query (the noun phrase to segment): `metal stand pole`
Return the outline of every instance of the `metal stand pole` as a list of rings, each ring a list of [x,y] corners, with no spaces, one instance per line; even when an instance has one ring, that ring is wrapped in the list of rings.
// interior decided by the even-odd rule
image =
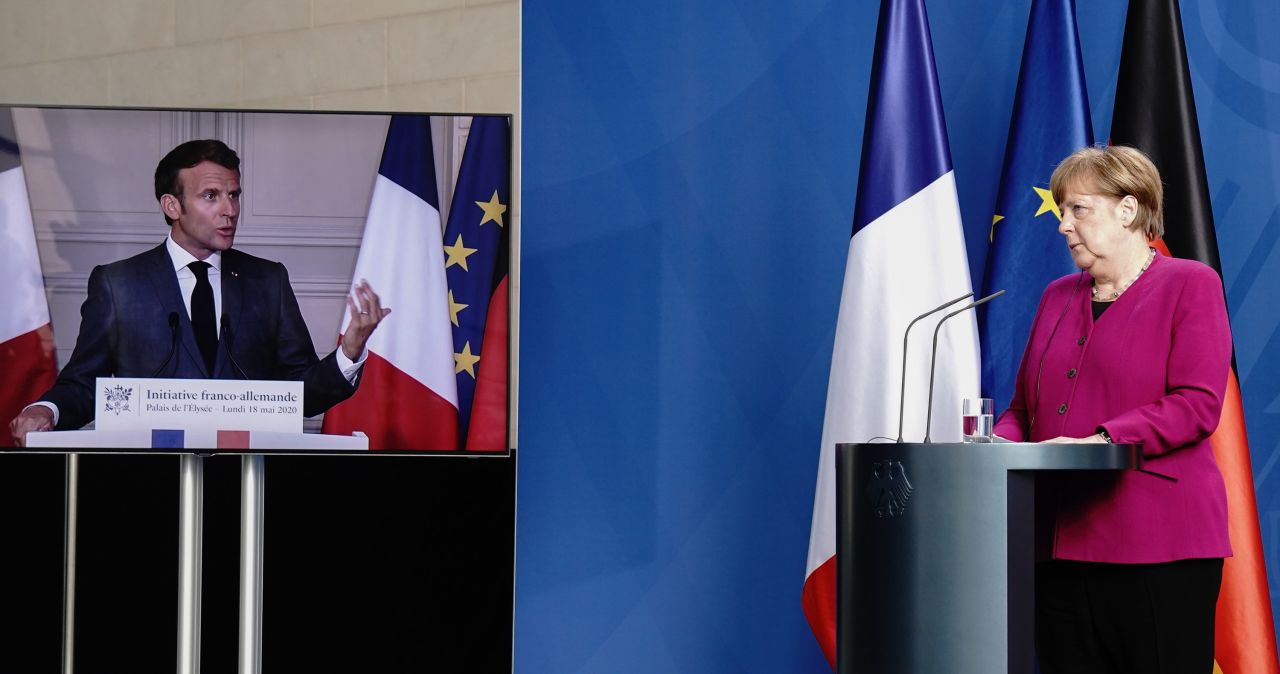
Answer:
[[[77,527],[78,501],[78,465],[79,455],[68,453],[65,457],[66,467],[64,511],[64,589],[62,663],[62,674],[72,674],[74,670],[74,647]]]
[[[265,465],[263,455],[247,455],[242,458],[241,553],[241,576],[239,647],[239,674],[259,674],[261,666],[261,630],[263,551],[263,518]]]
[[[184,453],[180,458],[179,591],[178,642],[178,660],[177,673],[182,674],[200,674],[200,637],[201,615],[204,461],[203,457]]]

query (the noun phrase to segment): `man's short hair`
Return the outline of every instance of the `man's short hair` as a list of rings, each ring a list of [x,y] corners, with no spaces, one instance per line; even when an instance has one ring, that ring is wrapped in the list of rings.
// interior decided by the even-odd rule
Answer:
[[[1062,161],[1054,171],[1050,181],[1051,191],[1056,202],[1061,204],[1068,189],[1092,191],[1118,199],[1133,195],[1137,203],[1137,211],[1131,227],[1141,229],[1149,240],[1159,239],[1164,234],[1163,211],[1163,186],[1158,170],[1145,153],[1132,147],[1116,145],[1088,147],[1075,152]]]
[[[183,195],[183,187],[177,176],[182,169],[191,168],[205,161],[209,161],[239,173],[240,160],[236,152],[221,141],[214,139],[188,141],[177,146],[162,158],[155,171],[154,182],[155,195],[158,202],[166,194],[172,194],[181,202]],[[172,226],[173,220],[165,215],[166,222]]]

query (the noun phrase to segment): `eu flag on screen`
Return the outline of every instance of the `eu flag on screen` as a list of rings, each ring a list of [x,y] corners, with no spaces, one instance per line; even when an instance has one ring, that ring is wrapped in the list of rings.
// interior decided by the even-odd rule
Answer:
[[[499,380],[505,383],[507,339],[505,314],[490,321],[490,306],[497,292],[505,293],[508,270],[510,182],[509,152],[510,132],[507,117],[472,117],[444,235],[445,268],[449,291],[449,311],[453,329],[455,370],[458,397],[459,435],[469,434],[478,381],[484,381],[482,373],[490,363],[497,363],[505,370]],[[505,438],[505,394],[504,390],[501,419],[493,418],[492,424],[502,424]],[[501,324],[501,330],[492,330],[494,322]],[[467,447],[466,441],[460,438],[462,447]]]
[[[982,292],[983,296],[1004,288],[1008,292],[1000,301],[987,304],[979,314],[982,362],[982,391],[1002,409],[1012,400],[1015,377],[1040,297],[1048,283],[1076,269],[1057,229],[1061,215],[1049,189],[1049,179],[1056,165],[1071,152],[1093,143],[1086,87],[1076,25],[1074,0],[1034,0],[1031,8],[997,202],[989,236],[990,243]]]

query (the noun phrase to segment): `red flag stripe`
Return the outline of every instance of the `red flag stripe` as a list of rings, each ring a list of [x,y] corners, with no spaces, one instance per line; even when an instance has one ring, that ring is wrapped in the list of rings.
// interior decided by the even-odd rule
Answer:
[[[0,417],[6,422],[16,416],[25,407],[33,402],[53,385],[57,371],[55,350],[51,325],[45,324],[36,329],[0,343],[0,361],[4,366],[0,373]],[[7,430],[0,434],[0,446],[12,446],[12,440]]]
[[[483,342],[483,358],[479,365],[470,421],[465,448],[472,451],[505,451],[508,446],[507,438],[508,348],[508,279],[504,276],[495,289],[490,301],[486,321]]]
[[[832,668],[836,667],[837,616],[836,605],[836,558],[832,557],[820,565],[806,578],[802,593],[802,607],[811,628]]]
[[[450,403],[376,353],[370,350],[361,375],[361,384],[353,396],[325,414],[324,427],[326,433],[345,434],[360,430],[368,435],[370,449],[452,450],[457,448],[457,409]]]
[[[250,449],[250,434],[248,431],[226,430],[218,430],[216,436],[216,441],[217,449],[235,450],[238,449]]]
[[[1239,387],[1235,372],[1231,370],[1219,427],[1211,437],[1216,461],[1227,485],[1229,531],[1234,555],[1225,561],[1216,619],[1215,640],[1215,659],[1225,674],[1276,673],[1277,653],[1257,511],[1251,466]]]

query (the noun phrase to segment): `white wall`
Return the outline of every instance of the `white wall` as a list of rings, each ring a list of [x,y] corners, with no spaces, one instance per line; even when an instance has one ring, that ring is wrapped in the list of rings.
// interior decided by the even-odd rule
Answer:
[[[439,0],[0,0],[0,103],[137,106],[467,112],[515,112],[518,98],[519,40],[519,3],[511,1]]]

